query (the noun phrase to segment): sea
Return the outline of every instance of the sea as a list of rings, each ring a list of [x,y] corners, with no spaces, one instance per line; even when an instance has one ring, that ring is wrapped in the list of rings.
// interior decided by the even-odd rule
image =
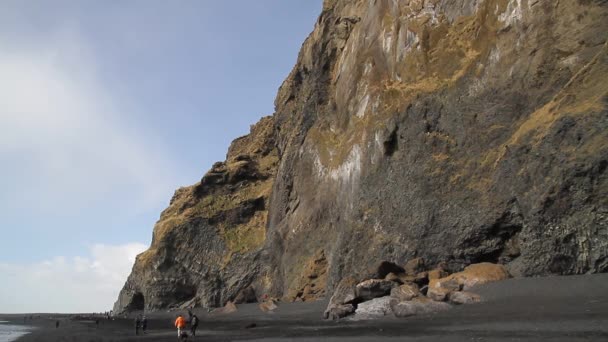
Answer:
[[[33,329],[27,326],[21,325],[14,325],[9,322],[5,321],[0,321],[0,342],[10,342],[14,341],[21,336],[29,333]]]

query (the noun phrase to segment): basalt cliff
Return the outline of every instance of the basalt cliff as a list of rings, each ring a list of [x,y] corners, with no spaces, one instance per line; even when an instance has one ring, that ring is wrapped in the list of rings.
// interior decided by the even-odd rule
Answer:
[[[608,0],[326,0],[313,31],[303,45],[295,66],[277,93],[274,114],[252,126],[250,134],[232,142],[225,161],[216,163],[197,184],[177,190],[154,229],[152,246],[139,257],[114,307],[116,311],[194,306],[217,307],[230,300],[251,301],[264,295],[290,300],[312,300],[330,296],[342,278],[365,279],[381,261],[400,265],[418,256],[430,264],[444,263],[453,273],[474,262],[503,263],[513,276],[606,272],[608,265]]]

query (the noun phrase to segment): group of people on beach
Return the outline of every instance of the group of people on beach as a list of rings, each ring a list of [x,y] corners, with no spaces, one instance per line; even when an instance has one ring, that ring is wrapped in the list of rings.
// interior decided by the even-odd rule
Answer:
[[[147,320],[146,316],[138,315],[135,320],[135,334],[138,335],[139,335],[139,330],[141,329],[143,334],[146,334],[147,328]]]
[[[193,337],[196,336],[196,331],[198,327],[199,320],[195,313],[194,315],[191,310],[188,310],[188,321],[180,313],[177,317],[174,324],[177,329],[177,335],[180,340],[187,340],[189,336],[187,330],[188,323],[190,326],[190,333]]]
[[[189,336],[196,336],[196,331],[198,327],[199,323],[199,319],[196,314],[193,314],[191,310],[188,310],[188,320],[181,314],[177,315],[176,319],[174,324],[177,329],[177,335],[180,340],[187,340]],[[147,334],[148,322],[146,316],[138,315],[135,320],[135,335],[139,335],[141,330],[142,334]],[[188,325],[189,327],[189,333],[188,330]]]

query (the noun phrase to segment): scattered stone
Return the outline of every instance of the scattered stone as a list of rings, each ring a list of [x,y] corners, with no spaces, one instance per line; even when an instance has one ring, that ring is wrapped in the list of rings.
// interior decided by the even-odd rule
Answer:
[[[407,275],[415,275],[425,270],[424,262],[424,258],[416,258],[407,262],[404,268]]]
[[[390,293],[390,297],[395,299],[399,301],[408,301],[415,297],[422,296],[422,294],[419,290],[418,286],[415,284],[405,284],[398,287],[393,288]]]
[[[363,301],[371,300],[371,299],[385,296],[390,294],[391,289],[399,285],[392,281],[381,279],[370,279],[360,283],[356,285],[355,293],[355,297]]]
[[[268,313],[268,312],[272,312],[276,309],[278,308],[278,307],[273,300],[268,300],[259,304],[259,307],[261,311]]]
[[[354,312],[354,306],[350,304],[353,303],[356,298],[356,287],[357,281],[351,277],[347,277],[340,281],[333,294],[324,313],[324,319],[338,319]]]
[[[430,285],[429,283],[430,288],[437,287],[445,287],[445,285],[454,281],[463,287],[462,289],[467,290],[474,286],[496,281],[507,279],[511,276],[503,265],[488,263],[481,263],[479,264],[473,264],[465,267],[464,271],[453,274],[443,278],[431,280]]]
[[[448,296],[452,291],[452,290],[442,287],[429,287],[428,291],[427,292],[427,297],[435,301],[445,301],[448,297]]]
[[[412,283],[414,283],[416,279],[416,276],[407,275],[404,273],[402,273],[397,275],[399,278],[401,284]]]
[[[439,288],[439,287],[452,291],[458,291],[462,290],[463,286],[462,284],[461,284],[455,279],[448,277],[447,278],[437,279],[430,281],[429,286],[429,288]]]
[[[392,300],[390,304],[393,314],[397,317],[407,317],[415,315],[428,314],[437,312],[444,311],[450,308],[450,305],[444,302],[439,302],[431,300],[425,297],[417,297],[409,301],[398,302],[397,300]]]
[[[442,269],[433,269],[435,270],[428,271],[428,277],[429,281],[434,279],[438,279],[443,278],[448,276],[448,273]]]
[[[324,313],[324,318],[327,319],[336,320],[352,314],[355,310],[354,306],[351,304],[346,304],[342,305],[334,305],[330,307],[328,307]]]
[[[413,282],[420,286],[423,286],[428,284],[429,282],[428,276],[428,272],[419,272],[415,277]]]
[[[463,291],[461,292],[453,292],[448,295],[450,303],[457,304],[468,304],[477,303],[481,301],[481,297],[477,294],[469,292]]]
[[[364,302],[360,303],[355,311],[355,314],[352,319],[355,320],[371,319],[383,317],[391,313],[391,306],[390,308],[391,296],[384,296],[386,297],[375,298],[371,300]]]
[[[243,328],[248,329],[249,329],[257,327],[257,324],[255,323],[250,323],[248,324]]]
[[[396,274],[392,272],[388,274],[384,279],[390,281],[396,282],[402,284],[404,283],[399,275]]]

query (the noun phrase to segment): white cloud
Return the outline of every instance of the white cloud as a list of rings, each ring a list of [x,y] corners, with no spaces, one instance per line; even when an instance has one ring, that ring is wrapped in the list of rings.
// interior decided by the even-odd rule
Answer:
[[[146,246],[139,242],[116,246],[97,244],[90,247],[90,256],[67,258],[59,256],[39,263],[27,264],[14,264],[0,263],[0,283],[3,289],[0,293],[0,312],[7,310],[18,313],[31,312],[98,312],[110,310],[130,272],[136,256],[145,250]]]
[[[173,172],[170,161],[159,142],[144,136],[141,128],[129,127],[127,119],[134,109],[132,105],[117,97],[98,77],[98,66],[85,41],[72,31],[51,34],[47,41],[29,46],[0,41],[4,47],[0,51],[0,150],[0,159],[4,163],[2,186],[11,190],[0,194],[0,202],[19,208],[27,207],[37,215],[68,208],[75,210],[120,193],[118,201],[137,203],[141,209],[157,204],[170,194],[172,186],[169,181]]]

